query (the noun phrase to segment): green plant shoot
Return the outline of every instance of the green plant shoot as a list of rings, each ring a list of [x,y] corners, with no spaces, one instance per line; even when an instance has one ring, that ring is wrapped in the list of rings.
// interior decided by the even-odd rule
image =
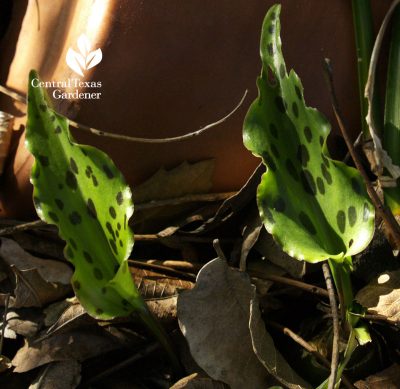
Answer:
[[[362,179],[357,170],[330,158],[326,150],[326,139],[330,131],[330,126],[324,116],[315,109],[306,106],[301,81],[294,71],[287,72],[281,49],[279,12],[281,5],[275,5],[268,11],[263,24],[261,43],[262,72],[257,82],[259,93],[257,98],[252,104],[245,119],[243,134],[245,146],[257,156],[262,158],[268,168],[258,188],[257,199],[261,216],[266,228],[287,253],[293,257],[311,262],[317,262],[330,259],[340,262],[364,249],[372,239],[374,228],[374,209],[368,198]]]
[[[34,189],[34,203],[38,214],[41,219],[58,227],[60,236],[67,242],[63,253],[73,264],[75,268],[72,283],[76,295],[89,314],[100,319],[108,319],[118,316],[125,316],[136,310],[145,310],[145,305],[134,284],[128,268],[127,258],[133,246],[133,235],[128,225],[128,221],[133,212],[130,189],[126,184],[122,175],[108,156],[94,147],[75,144],[69,131],[67,119],[54,111],[44,89],[32,86],[32,80],[39,77],[35,71],[31,71],[29,79],[28,108],[28,116],[26,132],[26,145],[35,158],[31,179]]]

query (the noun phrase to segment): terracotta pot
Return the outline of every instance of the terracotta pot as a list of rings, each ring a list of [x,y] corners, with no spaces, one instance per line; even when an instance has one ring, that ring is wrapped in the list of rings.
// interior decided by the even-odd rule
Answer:
[[[198,0],[182,1],[100,0],[92,1],[48,0],[40,2],[40,30],[37,25],[37,12],[35,1],[14,1],[12,22],[1,44],[0,82],[22,93],[26,92],[28,70],[36,68],[44,80],[62,80],[75,75],[66,65],[65,58],[68,47],[76,48],[77,38],[85,32],[96,47],[101,47],[103,54],[102,62],[85,74],[84,80],[102,81],[101,100],[56,102],[58,109],[82,123],[107,131],[146,137],[168,137],[194,130],[223,116],[233,108],[247,88],[250,95],[239,111],[223,124],[198,138],[175,144],[149,145],[116,141],[74,131],[74,135],[80,142],[92,144],[108,152],[133,186],[147,178],[162,166],[170,168],[185,160],[195,161],[213,157],[216,161],[213,191],[233,190],[241,186],[258,162],[242,145],[241,129],[245,113],[256,93],[255,80],[260,71],[259,42],[261,24],[266,11],[275,2],[268,0]],[[321,110],[336,128],[321,67],[322,58],[330,57],[334,66],[338,95],[351,129],[356,134],[359,128],[359,117],[355,51],[352,26],[351,1],[345,0],[326,2],[318,0],[282,0],[282,45],[288,66],[294,67],[302,79],[308,104]],[[1,189],[0,216],[27,217],[31,206],[28,175],[32,159],[23,147],[23,136],[19,141],[16,156],[10,158]],[[377,23],[381,20],[391,1],[374,0],[373,4]],[[1,97],[0,110],[16,113],[8,99]]]

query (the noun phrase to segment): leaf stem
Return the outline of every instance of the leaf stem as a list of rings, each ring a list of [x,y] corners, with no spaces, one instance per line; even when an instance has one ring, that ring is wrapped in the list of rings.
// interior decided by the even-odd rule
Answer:
[[[328,389],[334,389],[337,377],[339,358],[339,343],[340,337],[338,311],[336,302],[334,289],[331,275],[328,263],[324,262],[322,265],[323,272],[328,292],[332,315],[333,323],[333,340],[331,362],[331,371],[329,379]]]
[[[358,79],[360,100],[361,122],[361,126],[364,140],[368,140],[370,137],[369,128],[366,119],[368,111],[368,101],[365,97],[365,87],[368,77],[370,60],[374,41],[373,22],[371,6],[370,0],[352,0],[353,22],[354,26],[355,40],[357,56]],[[376,105],[378,105],[375,98]]]
[[[394,12],[392,22],[392,33],[390,50],[388,67],[386,91],[384,126],[384,136],[383,140],[384,148],[388,153],[391,158],[393,163],[399,166],[400,164],[400,74],[400,8],[398,5]],[[385,202],[391,209],[394,214],[400,215],[400,180],[397,180],[397,186],[393,188],[384,188]]]

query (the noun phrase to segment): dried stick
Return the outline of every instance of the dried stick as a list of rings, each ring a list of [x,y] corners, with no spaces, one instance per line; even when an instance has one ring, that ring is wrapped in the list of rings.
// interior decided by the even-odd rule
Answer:
[[[329,59],[325,59],[325,67],[324,65],[325,72],[328,82],[329,91],[331,96],[333,109],[343,137],[356,167],[362,176],[366,185],[368,194],[376,209],[381,218],[384,220],[390,234],[393,239],[397,249],[400,249],[400,226],[396,221],[392,213],[382,203],[374,189],[355,149],[353,145],[344,122],[339,106],[334,87],[331,65]]]
[[[315,347],[310,344],[304,339],[290,329],[279,324],[273,321],[268,320],[267,323],[268,324],[282,332],[284,335],[288,336],[302,347],[311,354],[315,356],[325,367],[330,368],[331,365],[329,360],[319,353]],[[349,389],[357,389],[343,373],[342,378],[343,384]]]
[[[336,302],[334,289],[330,271],[328,263],[324,262],[322,266],[324,276],[327,287],[331,309],[333,321],[333,341],[331,361],[331,371],[328,384],[328,389],[334,389],[335,387],[337,373],[338,369],[339,355],[339,323],[338,310]]]
[[[196,131],[184,134],[184,135],[166,138],[149,138],[135,137],[102,131],[92,127],[81,124],[70,119],[68,119],[69,123],[75,128],[100,136],[126,141],[142,143],[151,143],[156,144],[169,143],[186,140],[200,135],[207,130],[217,126],[225,121],[235,113],[241,106],[247,96],[248,90],[246,90],[239,102],[229,113],[220,119],[203,127]],[[0,91],[13,99],[26,104],[26,98],[20,94],[16,93],[1,85],[0,86]]]
[[[45,226],[47,224],[43,221],[41,220],[36,220],[36,221],[19,224],[13,225],[15,226],[5,227],[0,229],[0,236],[10,235],[16,233],[38,228]]]
[[[315,294],[324,297],[329,297],[328,291],[322,288],[293,279],[281,276],[273,275],[267,275],[261,272],[249,269],[248,272],[250,276],[271,281],[298,288],[303,290],[309,293]]]

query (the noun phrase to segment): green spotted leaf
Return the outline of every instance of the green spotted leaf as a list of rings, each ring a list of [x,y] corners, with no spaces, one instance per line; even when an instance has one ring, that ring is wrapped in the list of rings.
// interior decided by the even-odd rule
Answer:
[[[133,212],[131,192],[122,175],[108,156],[96,148],[75,143],[69,131],[67,119],[54,111],[44,90],[37,86],[38,74],[32,70],[29,79],[28,108],[28,116],[26,132],[26,145],[35,158],[31,179],[34,189],[34,202],[39,217],[47,222],[58,226],[60,235],[66,242],[64,254],[75,266],[72,283],[76,295],[86,310],[95,317],[103,319],[126,315],[135,310],[145,311],[145,306],[132,280],[128,267],[127,258],[133,246],[133,235],[128,225],[128,221]]]
[[[324,116],[315,109],[306,106],[301,81],[294,71],[287,72],[281,49],[280,28],[280,5],[274,5],[268,12],[263,23],[260,52],[262,60],[262,72],[257,81],[259,92],[257,99],[253,102],[245,118],[243,136],[245,146],[257,156],[262,158],[264,163],[268,168],[258,188],[257,199],[261,216],[266,228],[289,255],[302,260],[317,262],[330,258],[340,261],[363,250],[371,240],[374,229],[374,209],[368,198],[362,179],[357,170],[330,158],[326,150],[326,139],[330,131],[330,126]]]

